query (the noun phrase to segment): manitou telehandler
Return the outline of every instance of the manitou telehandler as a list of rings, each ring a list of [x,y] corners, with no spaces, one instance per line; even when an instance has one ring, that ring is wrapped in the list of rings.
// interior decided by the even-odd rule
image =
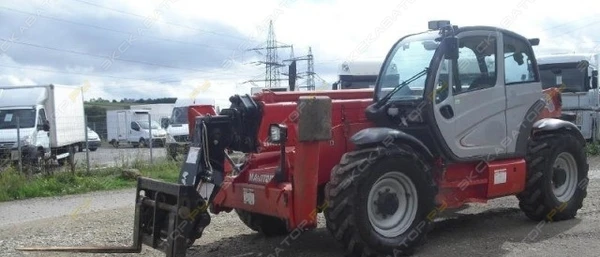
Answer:
[[[231,108],[222,110],[217,116],[196,116],[192,146],[183,165],[179,183],[167,183],[147,178],[138,179],[133,246],[124,248],[59,248],[43,249],[97,252],[139,252],[143,244],[162,251],[168,256],[185,256],[186,251],[201,235],[210,222],[212,214],[234,211],[247,226],[268,236],[297,233],[317,227],[317,213],[324,212],[327,228],[340,243],[345,253],[351,256],[398,256],[412,253],[423,241],[437,215],[443,210],[461,207],[468,202],[485,202],[490,199],[515,195],[524,214],[533,220],[563,220],[575,217],[586,195],[588,167],[582,135],[574,124],[560,119],[560,94],[551,90],[543,91],[532,45],[540,42],[497,27],[457,27],[446,21],[429,22],[429,30],[401,38],[387,55],[374,89],[340,90],[309,92],[264,92],[251,96],[233,95]],[[233,163],[228,154],[231,150],[247,153],[242,164]],[[509,63],[514,66],[509,75],[505,67]]]

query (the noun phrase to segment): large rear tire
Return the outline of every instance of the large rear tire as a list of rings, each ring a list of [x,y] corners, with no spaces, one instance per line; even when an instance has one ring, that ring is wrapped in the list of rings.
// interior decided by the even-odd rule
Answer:
[[[340,164],[333,168],[330,182],[326,185],[325,194],[327,206],[324,212],[328,229],[343,246],[347,256],[396,256],[412,254],[418,246],[425,242],[426,235],[431,228],[433,220],[431,213],[435,210],[435,197],[437,193],[437,188],[432,178],[430,167],[414,150],[408,147],[400,147],[392,149],[380,148],[365,149],[347,153],[341,158]]]
[[[284,220],[274,217],[257,213],[250,212],[238,209],[234,209],[240,219],[245,225],[251,229],[260,233],[267,237],[285,235],[289,233],[287,226]]]
[[[572,219],[583,206],[583,201],[587,195],[588,171],[587,155],[583,143],[570,133],[564,133],[547,134],[533,138],[530,143],[527,159],[528,166],[526,187],[524,191],[517,195],[520,209],[525,213],[527,217],[535,221],[556,221]]]

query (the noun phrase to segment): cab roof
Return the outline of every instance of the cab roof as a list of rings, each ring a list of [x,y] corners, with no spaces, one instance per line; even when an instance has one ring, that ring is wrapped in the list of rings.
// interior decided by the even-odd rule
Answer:
[[[537,57],[538,63],[539,65],[548,64],[571,63],[577,63],[581,61],[587,61],[593,64],[594,63],[593,54],[575,53],[573,54],[558,54],[542,55]]]

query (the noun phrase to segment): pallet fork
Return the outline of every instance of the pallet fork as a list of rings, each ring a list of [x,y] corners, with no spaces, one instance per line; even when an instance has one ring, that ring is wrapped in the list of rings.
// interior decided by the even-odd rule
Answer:
[[[192,244],[195,239],[200,237],[203,229],[210,223],[210,217],[206,211],[207,205],[205,200],[198,195],[194,186],[169,183],[147,178],[139,177],[137,186],[134,224],[133,243],[129,246],[86,246],[64,247],[29,247],[17,248],[17,250],[26,251],[78,252],[83,253],[140,253],[143,244],[159,250],[165,253],[167,257],[185,257],[187,247]]]

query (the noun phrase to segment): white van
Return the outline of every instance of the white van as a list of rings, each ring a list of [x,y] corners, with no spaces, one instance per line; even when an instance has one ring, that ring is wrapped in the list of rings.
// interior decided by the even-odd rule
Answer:
[[[123,145],[130,145],[134,147],[142,147],[149,146],[151,138],[152,140],[152,146],[162,147],[165,143],[167,133],[153,118],[151,122],[149,120],[149,110],[135,109],[128,109],[124,110],[111,110],[107,111],[106,120],[107,118],[107,141],[116,148]],[[150,131],[152,132],[152,136],[150,135]]]

